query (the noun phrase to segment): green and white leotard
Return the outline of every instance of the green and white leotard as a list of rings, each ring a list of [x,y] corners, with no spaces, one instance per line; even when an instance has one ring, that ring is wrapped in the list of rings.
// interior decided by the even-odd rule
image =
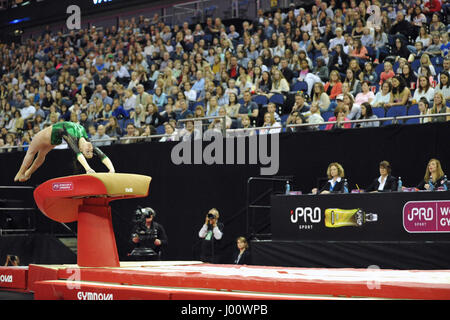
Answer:
[[[61,144],[63,139],[64,139],[77,156],[81,153],[78,146],[79,139],[82,138],[89,142],[88,136],[83,126],[79,124],[71,122],[59,122],[53,125],[52,124],[51,143],[53,145],[57,145]],[[98,155],[101,160],[105,159],[106,155],[97,147],[93,147],[93,151]]]

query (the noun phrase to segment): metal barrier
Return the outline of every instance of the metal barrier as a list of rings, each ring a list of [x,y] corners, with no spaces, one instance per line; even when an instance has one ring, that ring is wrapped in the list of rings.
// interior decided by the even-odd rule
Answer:
[[[24,228],[0,228],[0,237],[6,234],[19,233],[24,233],[35,232],[36,230],[35,215],[32,214],[38,209],[35,207],[0,207],[0,215],[2,216],[10,211],[12,215],[24,214],[28,215],[26,218],[28,225]],[[28,186],[0,186],[0,191],[1,189],[8,190],[16,190],[15,193],[19,190],[34,190],[34,187]],[[22,200],[0,199],[0,203],[22,203]],[[8,217],[4,219],[7,224],[15,220],[13,217]]]
[[[309,124],[311,123],[293,124],[281,125],[278,127],[252,127],[246,128],[226,129],[225,117],[204,117],[202,118],[191,118],[178,120],[178,123],[183,123],[189,121],[199,121],[215,119],[222,119],[222,132],[223,136],[230,136],[234,133],[241,132],[245,132],[275,129],[279,128],[281,133],[284,128],[307,127],[316,127],[325,125],[339,123],[336,121],[326,121],[319,123]],[[418,115],[405,116],[389,117],[370,119],[350,120],[339,122],[342,123],[354,123],[377,122],[392,121],[392,124],[398,124],[399,121],[418,118],[419,119],[424,118],[445,117],[450,116],[450,113],[444,113],[440,114]],[[113,143],[123,143],[127,140],[138,142],[152,141],[157,138],[159,142],[161,138],[173,136],[170,134],[155,134],[157,135],[141,136],[126,136],[118,138],[110,138],[97,140],[95,139],[89,140],[95,145],[96,142],[104,143],[109,141]],[[19,145],[17,146],[6,146],[0,147],[0,153],[4,152],[8,149],[22,149],[27,147],[29,145]],[[177,136],[174,140],[178,142],[181,137]]]

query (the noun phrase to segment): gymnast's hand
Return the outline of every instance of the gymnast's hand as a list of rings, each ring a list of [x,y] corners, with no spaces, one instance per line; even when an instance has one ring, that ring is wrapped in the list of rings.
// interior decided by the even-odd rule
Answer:
[[[94,173],[96,172],[91,168],[86,171],[87,174]]]

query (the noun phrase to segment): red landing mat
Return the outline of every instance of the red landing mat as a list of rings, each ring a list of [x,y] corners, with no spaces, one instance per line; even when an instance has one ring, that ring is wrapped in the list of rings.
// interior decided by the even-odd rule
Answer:
[[[20,289],[22,290],[27,289],[28,275],[28,267],[0,267],[0,288],[16,289]]]
[[[172,262],[144,262],[122,263],[120,268],[79,268],[75,265],[47,266],[30,265],[29,276],[29,290],[34,291],[36,299],[187,299],[339,299],[345,298],[396,299],[450,299],[450,270],[423,271],[415,270],[349,269],[316,269],[202,264],[197,262]]]

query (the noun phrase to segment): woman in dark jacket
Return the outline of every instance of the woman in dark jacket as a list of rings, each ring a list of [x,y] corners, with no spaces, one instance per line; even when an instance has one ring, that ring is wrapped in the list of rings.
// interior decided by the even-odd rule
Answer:
[[[249,249],[248,243],[245,237],[241,237],[237,238],[237,247],[238,251],[234,254],[233,261],[234,264],[244,265],[248,265],[251,264],[251,255]]]
[[[318,193],[317,188],[312,189],[313,194],[321,193],[319,194],[339,193],[343,193],[345,188],[344,179],[345,175],[343,167],[337,162],[333,162],[328,166],[327,173],[328,179],[331,179],[327,181],[327,182]]]
[[[422,190],[427,190],[431,191],[435,190],[440,187],[445,187],[443,183],[446,183],[446,177],[442,169],[440,161],[436,159],[431,159],[428,163],[423,181],[421,181],[417,187],[417,189]]]
[[[376,178],[372,183],[372,184],[367,187],[366,192],[388,192],[397,191],[397,179],[391,175],[391,167],[389,161],[381,161],[379,167],[380,177]]]

